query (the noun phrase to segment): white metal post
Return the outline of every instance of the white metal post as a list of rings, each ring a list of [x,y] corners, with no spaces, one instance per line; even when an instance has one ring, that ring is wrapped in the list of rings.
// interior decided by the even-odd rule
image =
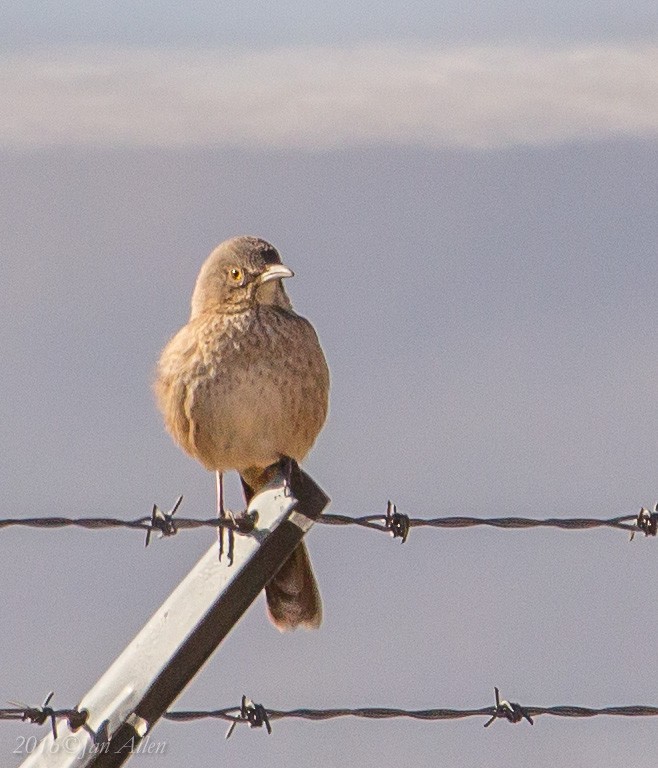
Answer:
[[[64,721],[57,722],[57,740],[50,732],[22,764],[21,768],[109,768],[122,765],[136,750],[141,740],[180,694],[288,557],[328,503],[328,497],[295,463],[288,482],[280,472],[267,487],[252,499],[248,511],[257,513],[255,528],[251,534],[235,534],[234,563],[229,567],[226,557],[219,563],[217,542],[212,546],[82,700],[77,709],[88,713],[85,725],[74,730]]]

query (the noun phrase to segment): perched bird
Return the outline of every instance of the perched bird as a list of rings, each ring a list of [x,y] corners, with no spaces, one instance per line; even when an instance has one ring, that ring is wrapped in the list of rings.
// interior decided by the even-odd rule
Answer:
[[[282,262],[277,250],[261,238],[242,236],[225,241],[212,252],[201,268],[192,297],[190,319],[164,348],[156,371],[155,395],[167,429],[182,449],[218,475],[218,513],[223,514],[222,473],[230,469],[239,471],[247,500],[263,486],[267,479],[266,469],[275,463],[290,458],[301,462],[312,446],[325,421],[328,408],[329,370],[313,325],[295,313],[281,281],[294,275]],[[265,590],[270,619],[280,631],[302,626],[317,628],[322,620],[322,604],[306,547],[302,541]]]

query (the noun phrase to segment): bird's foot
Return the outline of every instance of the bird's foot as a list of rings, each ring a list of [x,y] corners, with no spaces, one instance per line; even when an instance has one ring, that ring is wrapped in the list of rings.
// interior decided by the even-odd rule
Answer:
[[[223,509],[219,515],[220,525],[218,528],[218,537],[219,549],[218,558],[220,562],[224,553],[224,536],[225,530],[227,535],[227,558],[229,566],[233,564],[234,552],[235,528],[238,527],[235,517],[231,511]],[[228,525],[220,524],[228,521]]]

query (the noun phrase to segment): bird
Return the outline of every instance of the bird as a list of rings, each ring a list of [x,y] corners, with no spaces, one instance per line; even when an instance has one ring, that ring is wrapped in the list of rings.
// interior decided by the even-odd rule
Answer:
[[[328,416],[330,375],[323,350],[313,325],[294,311],[282,281],[294,276],[274,246],[257,236],[238,236],[223,242],[212,251],[200,269],[192,295],[190,319],[164,347],[155,372],[154,393],[168,433],[185,452],[216,474],[218,514],[223,515],[223,473],[234,469],[239,473],[247,502],[265,485],[275,464],[292,460],[301,462],[311,449]],[[297,627],[318,628],[322,620],[322,601],[306,546],[302,540],[265,589],[268,614],[274,626],[283,632]]]

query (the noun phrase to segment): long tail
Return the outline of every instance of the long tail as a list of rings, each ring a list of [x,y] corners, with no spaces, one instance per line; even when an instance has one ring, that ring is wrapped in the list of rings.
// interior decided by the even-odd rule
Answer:
[[[311,629],[319,628],[322,620],[322,603],[318,587],[305,543],[302,541],[265,588],[268,615],[273,624],[282,632],[301,626]],[[267,482],[267,472],[262,470],[246,470],[241,478],[245,496],[248,504],[252,497]]]

